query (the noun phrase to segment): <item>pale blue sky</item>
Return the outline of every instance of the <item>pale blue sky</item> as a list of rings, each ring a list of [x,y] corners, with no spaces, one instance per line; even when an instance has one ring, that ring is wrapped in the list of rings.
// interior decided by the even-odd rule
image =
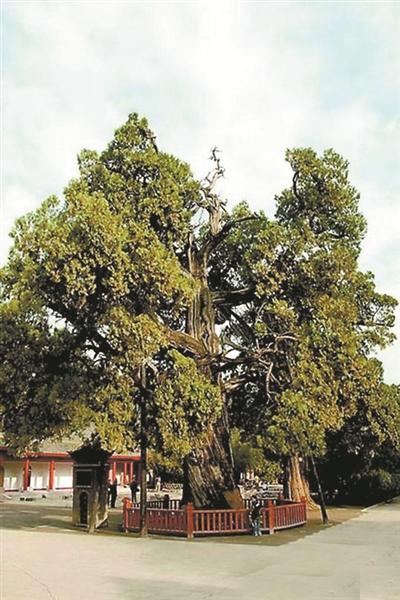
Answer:
[[[53,2],[4,2],[2,10],[3,45],[2,202],[1,263],[6,257],[9,241],[7,235],[16,217],[36,207],[49,193],[60,193],[70,178],[76,174],[76,153],[83,147],[101,149],[133,110],[146,116],[158,137],[159,146],[187,160],[198,177],[205,175],[210,147],[216,144],[222,151],[227,176],[220,189],[232,204],[244,198],[273,215],[275,194],[290,183],[290,171],[284,160],[285,147],[312,146],[319,151],[331,146],[350,160],[352,180],[361,193],[361,209],[368,221],[369,228],[361,260],[362,268],[375,272],[378,289],[400,297],[399,107],[400,103],[400,4],[396,2],[251,2],[217,1],[211,2]],[[399,342],[381,354],[388,382],[399,382],[400,346]]]

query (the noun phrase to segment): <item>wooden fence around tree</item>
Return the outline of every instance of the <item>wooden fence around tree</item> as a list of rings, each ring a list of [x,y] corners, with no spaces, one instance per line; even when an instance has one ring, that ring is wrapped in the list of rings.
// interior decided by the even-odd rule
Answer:
[[[174,500],[170,502],[169,508],[158,507],[158,501],[149,503],[147,510],[148,533],[185,536],[189,538],[196,536],[242,534],[251,532],[250,508],[234,509],[221,509],[209,510],[195,509],[191,503],[179,509],[179,502]],[[268,500],[261,510],[261,530],[265,533],[273,534],[275,531],[303,525],[307,522],[307,514],[306,501],[296,502],[285,501],[277,505],[272,500]],[[123,507],[123,530],[128,531],[139,531],[139,522],[140,506],[125,499]]]

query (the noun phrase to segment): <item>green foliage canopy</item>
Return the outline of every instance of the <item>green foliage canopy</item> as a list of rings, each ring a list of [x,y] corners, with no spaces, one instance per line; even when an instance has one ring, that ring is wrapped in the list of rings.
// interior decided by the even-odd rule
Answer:
[[[276,198],[276,220],[251,223],[232,233],[221,248],[214,269],[230,277],[237,277],[237,272],[223,270],[224,255],[235,256],[236,248],[244,255],[239,272],[242,286],[254,285],[254,297],[225,327],[226,348],[237,351],[230,363],[230,369],[241,383],[233,393],[232,412],[234,422],[252,435],[256,432],[264,436],[266,448],[278,454],[324,454],[328,432],[338,430],[357,409],[357,397],[374,387],[379,388],[381,375],[369,366],[368,358],[376,347],[383,348],[393,340],[394,309],[397,303],[392,297],[377,292],[372,274],[359,272],[358,259],[366,225],[358,209],[359,195],[348,180],[348,163],[330,149],[320,157],[310,149],[296,149],[287,153],[287,158],[294,172],[292,186]],[[243,204],[239,209],[242,215],[250,210]],[[379,400],[379,395],[370,400],[370,407]]]
[[[359,271],[358,260],[366,225],[358,207],[359,195],[348,179],[348,162],[330,149],[319,157],[311,148],[290,150],[286,155],[293,171],[292,186],[276,197],[276,219],[253,213],[245,202],[221,216],[221,229],[211,236],[212,226],[201,221],[198,209],[223,206],[208,188],[208,196],[185,163],[159,150],[146,120],[132,114],[102,154],[86,150],[79,155],[80,175],[66,187],[63,198],[49,197],[38,210],[18,220],[13,232],[14,244],[0,278],[0,413],[7,441],[23,450],[50,436],[89,431],[100,436],[104,447],[113,450],[136,446],[138,412],[144,397],[140,374],[144,367],[152,397],[148,402],[151,437],[172,463],[202,443],[205,430],[216,422],[223,410],[225,397],[231,421],[243,433],[237,445],[261,439],[266,451],[278,456],[298,453],[320,455],[325,452],[329,435],[346,427],[360,412],[360,397],[371,437],[399,445],[395,433],[398,421],[371,352],[392,342],[395,299],[376,290],[373,275]],[[188,334],[189,308],[207,312],[207,327],[201,341]],[[203,273],[197,279],[190,270],[188,245]],[[208,337],[216,336],[213,318],[220,326],[220,339],[210,345]]]
[[[79,157],[80,176],[66,187],[62,200],[52,196],[36,211],[19,219],[13,232],[14,244],[7,264],[1,273],[1,344],[0,391],[3,424],[7,439],[14,447],[27,448],[52,435],[91,432],[101,436],[103,446],[113,450],[136,446],[135,432],[141,395],[139,369],[170,349],[169,326],[180,322],[193,296],[196,284],[181,263],[180,256],[184,253],[192,217],[200,200],[199,185],[193,178],[187,165],[170,155],[159,151],[146,121],[133,113],[102,154],[84,150]],[[165,412],[170,411],[171,391],[188,403],[185,374],[191,382],[200,380],[196,365],[190,357],[180,358],[176,349],[173,360],[183,368],[180,378],[169,381],[164,394],[157,394],[157,407],[165,400]],[[204,396],[193,395],[191,411],[197,410],[211,422],[218,416],[218,390],[210,383]],[[182,434],[179,441],[186,449],[192,441],[190,429],[186,429],[186,439]],[[207,412],[206,394],[215,401],[212,412]],[[175,443],[171,435],[163,440],[167,446]],[[176,415],[182,410],[175,401]]]

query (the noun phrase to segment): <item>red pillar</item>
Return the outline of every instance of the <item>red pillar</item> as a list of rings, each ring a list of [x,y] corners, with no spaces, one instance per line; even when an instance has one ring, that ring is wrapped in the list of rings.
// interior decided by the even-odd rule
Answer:
[[[49,462],[49,466],[48,485],[48,490],[53,490],[54,488],[54,482],[55,468],[55,464],[53,460]]]
[[[114,481],[116,477],[116,463],[115,459],[112,463],[112,481]]]
[[[129,464],[130,472],[130,480],[131,482],[134,477],[134,465],[132,460]]]
[[[27,490],[29,486],[29,459],[24,459],[23,472],[23,490]]]

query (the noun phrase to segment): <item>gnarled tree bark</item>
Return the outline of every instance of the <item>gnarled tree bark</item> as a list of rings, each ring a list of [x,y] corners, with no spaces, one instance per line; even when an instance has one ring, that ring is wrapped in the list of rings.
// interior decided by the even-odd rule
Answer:
[[[242,504],[240,492],[235,483],[227,411],[224,403],[222,413],[217,422],[207,428],[206,441],[201,448],[195,448],[185,460],[184,472],[183,503],[193,502],[196,507],[226,507],[239,508]],[[217,357],[221,352],[220,341],[215,328],[216,320],[213,295],[208,284],[208,259],[211,249],[215,247],[223,237],[221,231],[222,201],[211,191],[218,177],[222,173],[218,160],[213,153],[217,166],[215,173],[206,178],[206,186],[203,190],[205,207],[209,214],[209,236],[202,248],[197,248],[190,238],[188,246],[188,265],[190,273],[197,283],[197,292],[187,313],[186,333],[200,342],[210,359],[201,367],[217,385],[221,385],[220,376],[212,371],[213,358]]]
[[[288,472],[289,480],[288,485],[290,492],[292,501],[299,501],[303,498],[305,498],[309,509],[319,509],[319,506],[314,501],[311,496],[309,483],[305,474],[305,461],[297,455],[289,456],[288,465]]]

